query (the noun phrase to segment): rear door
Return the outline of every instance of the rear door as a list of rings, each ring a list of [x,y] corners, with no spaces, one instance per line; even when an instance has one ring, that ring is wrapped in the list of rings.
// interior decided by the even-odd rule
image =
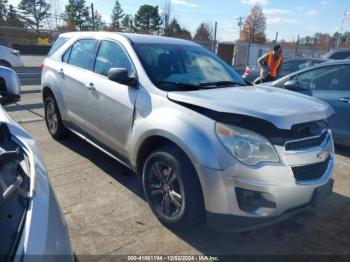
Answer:
[[[342,65],[334,65],[317,68],[300,74],[295,77],[298,82],[303,83],[304,91],[300,92],[307,94],[324,101],[331,105],[335,111],[334,115],[330,117],[329,122],[333,132],[334,136],[338,143],[350,144],[350,65],[344,64]]]
[[[98,42],[94,39],[82,39],[75,42],[65,53],[62,59],[63,61],[62,65],[59,69],[60,85],[64,102],[65,103],[66,115],[72,128],[76,129],[81,132],[84,130],[85,122],[85,113],[87,109],[89,97],[89,91],[91,80],[95,50]]]
[[[127,149],[133,121],[134,107],[138,89],[111,81],[106,77],[110,68],[124,68],[128,69],[130,75],[135,75],[136,71],[127,52],[120,43],[110,40],[101,40],[97,54],[94,67],[94,75],[93,82],[94,90],[89,92],[89,104],[86,113],[86,130],[90,136],[98,140],[103,146],[113,150],[122,156],[127,156]]]

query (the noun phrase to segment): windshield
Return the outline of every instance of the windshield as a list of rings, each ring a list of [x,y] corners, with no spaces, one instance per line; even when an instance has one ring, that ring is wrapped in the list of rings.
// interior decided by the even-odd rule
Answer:
[[[230,67],[212,53],[202,47],[196,46],[172,44],[135,44],[134,47],[143,66],[152,82],[159,88],[166,91],[175,91],[192,90],[197,87],[197,89],[204,88],[214,88],[237,85],[246,85],[245,80]]]

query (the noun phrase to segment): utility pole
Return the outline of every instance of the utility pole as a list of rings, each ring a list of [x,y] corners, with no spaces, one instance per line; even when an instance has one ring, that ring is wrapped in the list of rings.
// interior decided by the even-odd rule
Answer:
[[[92,17],[92,23],[93,31],[95,31],[95,20],[94,7],[93,3],[91,3],[91,7]]]
[[[297,57],[298,48],[299,44],[299,37],[300,37],[298,34],[297,39],[295,51],[295,57]]]
[[[244,17],[239,16],[237,19],[238,21],[239,32],[239,36],[240,38],[240,34],[242,30],[243,22]]]
[[[253,36],[251,28],[249,28],[249,35],[248,42],[247,53],[246,66],[250,66],[249,65],[250,49]]]
[[[277,45],[278,37],[278,31],[276,33],[275,42]]]
[[[214,37],[212,45],[212,52],[215,53],[216,47],[217,30],[217,21],[215,21],[214,33]]]
[[[349,17],[350,13],[349,11],[345,10],[342,20],[340,31],[339,35],[338,36],[336,47],[337,48],[339,48],[340,41],[343,29],[345,18]]]

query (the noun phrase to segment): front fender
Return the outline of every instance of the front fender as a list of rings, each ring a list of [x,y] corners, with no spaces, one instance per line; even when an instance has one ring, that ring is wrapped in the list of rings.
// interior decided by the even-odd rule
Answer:
[[[183,150],[194,164],[199,164],[206,167],[219,170],[223,170],[232,164],[233,158],[226,150],[217,138],[215,132],[215,121],[205,116],[179,105],[172,103],[172,107],[168,108],[163,107],[155,110],[146,118],[136,118],[133,130],[130,147],[132,151],[130,155],[131,164],[135,167],[137,164],[137,155],[144,141],[153,136],[158,136],[163,137],[173,142]]]

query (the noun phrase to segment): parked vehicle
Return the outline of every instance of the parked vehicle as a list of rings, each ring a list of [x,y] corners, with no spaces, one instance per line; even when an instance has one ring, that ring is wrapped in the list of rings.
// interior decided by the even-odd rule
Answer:
[[[289,74],[304,68],[328,61],[329,60],[314,58],[295,58],[293,59],[288,59],[284,60],[279,76],[280,77],[282,77]],[[243,77],[247,80],[252,83],[257,83],[260,79],[260,67],[250,68],[247,66],[244,74]]]
[[[336,48],[338,49],[333,49],[331,50],[326,54],[322,57],[325,59],[339,60],[348,59],[350,58],[350,48]]]
[[[0,196],[0,230],[1,234],[0,249],[0,261],[23,261],[32,260],[35,254],[35,261],[44,261],[44,255],[51,255],[48,260],[57,261],[65,260],[73,261],[72,251],[67,227],[54,193],[49,183],[43,158],[33,139],[8,115],[2,106],[12,103],[18,100],[20,96],[20,90],[19,79],[14,71],[5,67],[0,67],[0,113]]]
[[[302,209],[325,200],[332,191],[332,172],[334,164],[333,141],[325,120],[334,112],[327,104],[312,98],[277,88],[247,86],[244,79],[210,51],[190,41],[148,35],[96,32],[75,32],[62,34],[58,41],[65,42],[45,59],[42,74],[42,93],[48,130],[54,139],[62,139],[71,131],[105,153],[133,170],[141,179],[146,198],[153,212],[162,223],[171,227],[181,227],[200,224],[205,221],[212,227],[228,231],[241,231],[281,220]]]
[[[12,45],[8,40],[4,39],[0,39],[0,46],[4,46],[12,49],[13,48]]]
[[[289,75],[272,83],[271,86],[284,88],[314,97],[324,101],[331,105],[335,112],[328,120],[331,129],[336,143],[343,145],[350,146],[350,64],[350,60],[342,60],[340,61],[329,62],[314,67],[305,69]]]
[[[20,56],[20,52],[17,50],[12,49],[12,48],[7,45],[5,46],[1,44],[0,45],[0,66],[13,67],[18,67],[23,66],[23,63]]]

